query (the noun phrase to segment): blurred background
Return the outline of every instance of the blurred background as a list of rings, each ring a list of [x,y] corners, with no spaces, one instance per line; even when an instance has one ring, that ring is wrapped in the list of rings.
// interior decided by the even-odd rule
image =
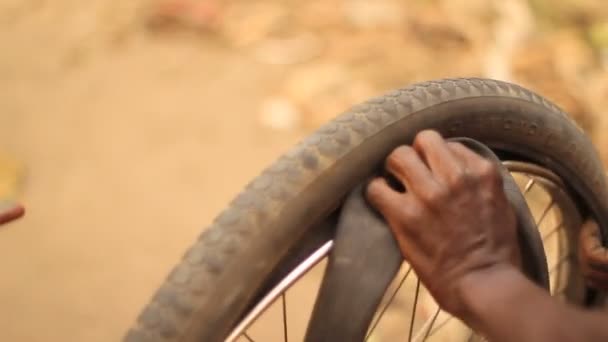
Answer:
[[[27,218],[0,231],[0,341],[118,341],[169,270],[200,232],[249,179],[305,135],[358,101],[413,82],[444,77],[471,76],[489,77],[520,83],[553,100],[573,116],[594,140],[604,160],[608,162],[608,53],[608,4],[603,0],[263,0],[135,0],[131,1],[69,0],[1,0],[0,11],[0,197],[22,200],[28,207]]]

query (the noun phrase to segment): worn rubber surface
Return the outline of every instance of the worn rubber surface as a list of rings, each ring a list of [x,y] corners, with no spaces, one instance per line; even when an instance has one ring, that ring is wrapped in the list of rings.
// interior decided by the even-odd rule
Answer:
[[[357,106],[338,117],[301,142],[279,159],[246,187],[202,234],[161,286],[125,338],[128,342],[145,341],[222,341],[264,281],[308,228],[331,212],[345,195],[382,163],[385,156],[397,145],[411,143],[416,133],[424,129],[436,129],[446,137],[470,137],[519,159],[527,160],[549,168],[566,180],[580,198],[582,207],[589,210],[599,222],[605,238],[608,225],[608,193],[601,163],[590,141],[569,117],[546,99],[517,85],[485,79],[450,79],[423,83],[400,89]]]

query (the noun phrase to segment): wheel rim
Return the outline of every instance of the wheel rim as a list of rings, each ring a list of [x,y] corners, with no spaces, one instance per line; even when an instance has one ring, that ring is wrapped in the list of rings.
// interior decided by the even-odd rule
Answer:
[[[549,170],[534,164],[516,161],[502,162],[513,175],[529,205],[541,234],[549,268],[551,294],[561,299],[582,305],[585,297],[585,287],[579,272],[573,259],[576,249],[575,241],[582,220],[577,208],[567,190],[565,183],[555,174]],[[441,310],[419,281],[409,265],[404,263],[386,293],[369,328],[366,341],[392,340],[389,326],[379,338],[375,337],[389,315],[395,319],[401,319],[402,324],[407,316],[409,323],[406,330],[401,329],[392,333],[402,338],[407,335],[408,341],[424,341],[428,339],[440,339],[442,330],[450,333],[450,340],[454,340],[454,332],[458,331],[464,340],[479,339],[463,324]],[[290,312],[287,293],[300,280],[310,274],[312,269],[318,269],[317,273],[322,275],[323,263],[332,248],[333,240],[324,243],[274,286],[244,317],[231,332],[226,341],[247,341],[270,340],[268,336],[260,339],[251,331],[273,305],[280,312],[272,321],[281,320],[282,324],[270,323],[275,326],[274,340],[301,340],[293,338],[298,334],[290,333]],[[413,293],[413,300],[403,300],[408,293]],[[300,336],[307,322],[300,322]],[[266,328],[257,328],[257,333],[263,332]],[[401,303],[398,307],[394,308],[396,301]]]

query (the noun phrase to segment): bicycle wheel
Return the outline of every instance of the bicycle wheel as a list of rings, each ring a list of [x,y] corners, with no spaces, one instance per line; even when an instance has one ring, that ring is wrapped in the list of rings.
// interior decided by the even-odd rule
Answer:
[[[581,213],[565,190],[565,184],[549,170],[525,162],[503,161],[504,165],[511,171],[532,212],[541,237],[548,266],[551,294],[558,298],[579,305],[585,305],[587,292],[575,259],[577,237],[582,221]],[[316,250],[308,253],[293,270],[271,289],[265,294],[230,333],[227,342],[275,341],[303,340],[309,319],[313,316],[312,306],[317,297],[329,253],[333,250],[333,242],[329,239],[316,243]],[[477,341],[482,339],[462,323],[441,310],[425,288],[420,285],[409,264],[406,261],[386,292],[366,335],[365,341],[394,341],[399,340],[418,341]]]
[[[608,224],[608,192],[601,164],[592,145],[581,130],[557,107],[543,98],[516,85],[497,81],[480,79],[451,79],[422,83],[398,90],[355,107],[326,125],[300,143],[251,182],[201,236],[175,268],[139,317],[137,322],[127,335],[126,341],[219,341],[225,338],[249,309],[314,247],[309,241],[322,241],[327,234],[331,235],[331,218],[346,194],[375,170],[395,146],[411,143],[416,133],[424,129],[436,129],[446,137],[470,137],[486,144],[496,151],[502,158],[540,166],[556,175],[562,180],[569,197],[574,199],[582,216],[592,215],[600,224],[604,238]]]

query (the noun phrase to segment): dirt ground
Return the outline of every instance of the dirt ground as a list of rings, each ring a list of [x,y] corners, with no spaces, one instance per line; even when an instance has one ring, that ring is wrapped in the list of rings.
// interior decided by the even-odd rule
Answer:
[[[191,39],[152,40],[142,39],[116,50],[94,56],[83,65],[68,70],[48,61],[64,57],[58,53],[52,33],[24,23],[8,32],[3,29],[0,36],[6,47],[20,45],[29,51],[28,56],[5,50],[0,54],[0,145],[26,164],[27,172],[22,198],[28,209],[26,218],[2,231],[0,241],[0,268],[3,272],[0,288],[0,341],[117,341],[169,270],[200,231],[245,183],[302,135],[266,132],[257,127],[253,110],[282,70],[264,66],[211,45],[193,45]]]
[[[465,53],[457,48],[452,52],[461,63],[446,71],[435,70],[433,63],[424,66],[426,47],[412,47],[409,57],[420,59],[397,75],[384,65],[399,65],[408,55],[399,50],[389,62],[378,59],[375,64],[362,57],[364,66],[346,77],[331,63],[309,66],[294,73],[288,64],[268,61],[268,56],[246,53],[195,29],[150,33],[137,15],[139,2],[109,5],[101,1],[4,0],[0,5],[0,130],[0,158],[5,154],[25,171],[15,171],[15,191],[29,209],[26,218],[0,231],[0,268],[4,272],[0,284],[0,341],[118,341],[169,270],[204,227],[254,175],[335,111],[345,109],[347,104],[389,88],[416,80],[478,71],[476,43]],[[318,94],[365,75],[398,76],[398,80],[377,79],[340,90],[337,104]],[[453,34],[422,16],[440,44],[457,44],[470,38]],[[371,50],[375,35],[368,39],[335,47],[327,54],[336,61],[345,58],[341,53],[350,49]],[[301,113],[285,104],[284,96],[296,103]],[[308,83],[311,74],[321,76],[322,81]],[[260,108],[268,107],[270,114],[260,116]],[[502,52],[493,51],[492,65]],[[309,108],[310,101],[325,106]],[[468,53],[476,58],[457,58]],[[297,116],[321,112],[320,116]],[[398,36],[386,36],[391,43]],[[604,98],[599,89],[596,97]]]

